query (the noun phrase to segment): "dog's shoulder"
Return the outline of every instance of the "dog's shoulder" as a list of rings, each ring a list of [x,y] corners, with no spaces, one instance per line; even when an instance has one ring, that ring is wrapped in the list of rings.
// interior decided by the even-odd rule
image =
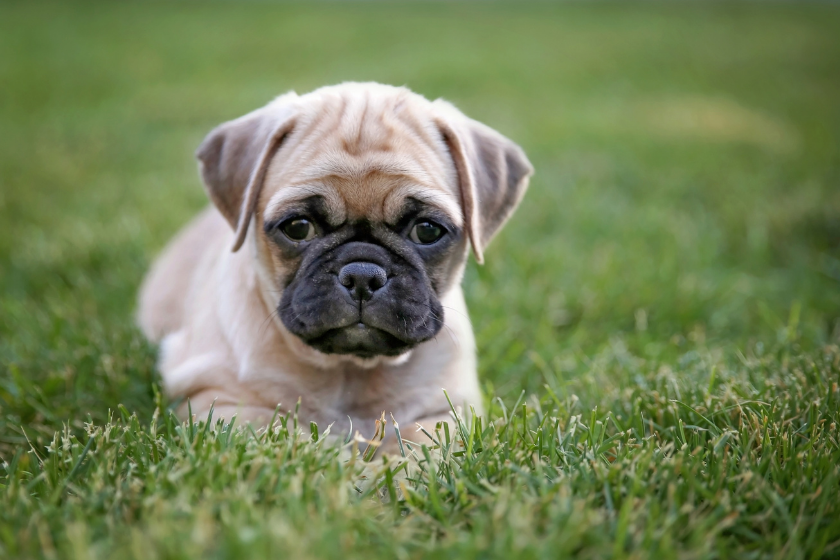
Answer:
[[[152,341],[159,341],[166,335],[183,327],[187,303],[194,277],[202,268],[202,262],[206,260],[208,251],[218,251],[220,247],[225,247],[226,238],[231,236],[229,225],[215,208],[209,207],[198,215],[175,236],[155,260],[140,289],[137,319],[142,332]]]

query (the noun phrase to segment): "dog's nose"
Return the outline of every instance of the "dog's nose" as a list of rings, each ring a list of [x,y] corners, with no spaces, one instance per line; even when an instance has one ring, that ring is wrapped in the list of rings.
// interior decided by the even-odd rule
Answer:
[[[338,275],[339,282],[348,290],[353,298],[358,301],[366,301],[371,299],[376,291],[382,288],[386,284],[388,280],[386,271],[381,267],[373,263],[367,262],[352,262],[341,268]]]

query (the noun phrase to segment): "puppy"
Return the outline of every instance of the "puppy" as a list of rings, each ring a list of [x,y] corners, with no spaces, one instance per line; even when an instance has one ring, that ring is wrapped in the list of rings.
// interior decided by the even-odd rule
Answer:
[[[483,251],[522,198],[533,170],[522,149],[499,133],[467,117],[442,99],[432,102],[405,89],[372,83],[343,83],[299,96],[292,92],[209,133],[197,151],[201,177],[213,205],[198,216],[164,249],[141,286],[138,321],[147,338],[160,343],[160,369],[165,389],[171,398],[185,398],[178,412],[186,417],[186,398],[199,418],[214,405],[215,416],[267,424],[279,403],[285,411],[300,404],[300,419],[337,430],[360,429],[370,437],[375,421],[385,410],[403,424],[418,423],[432,430],[437,422],[451,420],[444,389],[456,405],[481,410],[473,334],[460,285],[470,246],[479,264]]]

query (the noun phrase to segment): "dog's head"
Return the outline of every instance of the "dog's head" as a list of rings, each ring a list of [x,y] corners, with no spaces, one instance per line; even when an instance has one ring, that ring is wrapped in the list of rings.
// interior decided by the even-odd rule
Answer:
[[[459,282],[470,244],[479,263],[485,246],[504,223],[523,195],[533,169],[520,148],[497,132],[464,116],[445,101],[432,102],[401,87],[349,83],[317,90],[306,95],[285,94],[268,105],[211,131],[198,150],[202,179],[213,202],[235,231],[234,252],[250,237],[261,277],[270,284],[280,320],[287,330],[316,351],[364,359],[402,355],[416,345],[435,336],[443,325],[442,297]]]

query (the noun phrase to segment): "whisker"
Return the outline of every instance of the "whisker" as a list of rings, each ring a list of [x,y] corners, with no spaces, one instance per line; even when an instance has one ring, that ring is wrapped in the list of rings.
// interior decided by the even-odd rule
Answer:
[[[262,323],[258,332],[261,335],[263,335],[272,321],[275,315],[279,318],[279,310],[276,308],[269,312],[266,318]]]
[[[453,311],[466,318],[469,319],[469,315],[458,309],[451,307],[443,305],[441,305],[442,308],[447,309]]]
[[[446,329],[452,341],[456,346],[460,348],[460,343],[458,339],[457,335],[454,330],[450,327],[432,310],[430,305],[426,304],[429,308],[429,314],[432,318],[440,323],[442,327]],[[425,324],[425,318],[424,320],[424,326]]]

